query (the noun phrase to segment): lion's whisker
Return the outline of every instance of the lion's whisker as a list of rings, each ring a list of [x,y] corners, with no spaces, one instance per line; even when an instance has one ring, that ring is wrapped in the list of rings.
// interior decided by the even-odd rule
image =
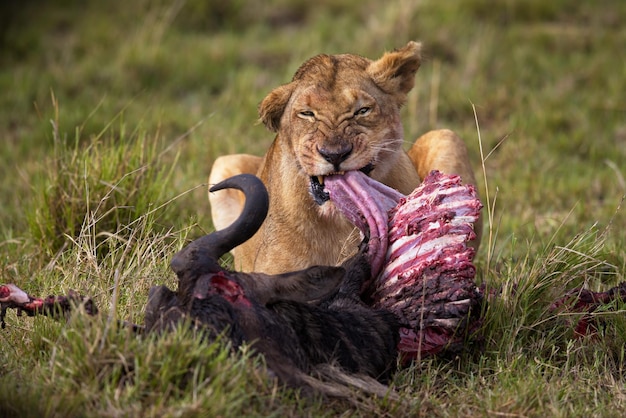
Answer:
[[[403,144],[405,141],[401,138],[397,139],[386,139],[383,143],[377,144],[372,144],[371,143],[370,148],[375,151],[391,151],[395,152],[398,148],[398,144]]]

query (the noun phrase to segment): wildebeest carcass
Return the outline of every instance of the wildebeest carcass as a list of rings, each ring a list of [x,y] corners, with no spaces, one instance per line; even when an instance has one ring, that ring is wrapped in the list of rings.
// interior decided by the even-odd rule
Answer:
[[[268,197],[265,188],[258,178],[251,175],[239,175],[226,180],[213,187],[211,192],[231,187],[243,191],[246,197],[244,209],[237,220],[228,227],[197,239],[174,256],[170,265],[179,278],[177,293],[163,286],[151,288],[145,320],[147,331],[166,329],[187,315],[212,335],[225,333],[236,347],[245,342],[263,354],[270,369],[285,383],[296,387],[309,385],[311,381],[307,376],[316,365],[333,364],[343,371],[367,376],[385,381],[396,366],[400,324],[395,316],[388,311],[365,306],[359,297],[362,284],[370,278],[370,266],[366,255],[367,244],[365,239],[359,252],[339,267],[317,266],[294,272],[277,275],[235,272],[223,269],[218,261],[220,257],[248,239],[256,232],[264,220],[268,210]]]

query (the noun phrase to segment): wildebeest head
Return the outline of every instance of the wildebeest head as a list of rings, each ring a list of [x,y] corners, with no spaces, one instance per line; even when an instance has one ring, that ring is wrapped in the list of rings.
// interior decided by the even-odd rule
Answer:
[[[198,238],[176,254],[171,261],[171,267],[179,279],[179,303],[187,307],[191,297],[205,294],[208,290],[221,293],[228,298],[242,298],[244,293],[253,296],[259,303],[264,304],[276,300],[288,300],[306,302],[322,299],[336,290],[345,272],[342,267],[316,266],[299,271],[270,276],[262,273],[249,274],[225,270],[219,263],[220,257],[252,237],[260,227],[267,215],[269,204],[267,189],[255,175],[243,174],[225,180],[209,189],[213,192],[228,188],[234,188],[243,191],[246,197],[244,208],[239,216],[229,227]]]

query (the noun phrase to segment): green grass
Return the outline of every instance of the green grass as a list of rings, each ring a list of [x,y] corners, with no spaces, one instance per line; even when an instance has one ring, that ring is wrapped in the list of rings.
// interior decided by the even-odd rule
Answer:
[[[4,6],[0,14],[0,196],[0,283],[14,283],[35,295],[60,294],[71,288],[93,297],[103,314],[94,320],[78,315],[66,323],[9,314],[7,328],[0,332],[0,415],[13,416],[420,416],[623,416],[624,410],[626,319],[622,303],[596,314],[605,322],[599,338],[572,339],[571,324],[578,316],[553,312],[549,305],[567,289],[580,286],[603,290],[626,279],[626,217],[621,207],[626,190],[626,114],[624,60],[626,5],[617,0],[594,2],[526,0],[407,1],[387,2],[340,0],[159,1],[107,2],[66,0],[46,3],[26,1]],[[231,353],[221,342],[208,346],[183,329],[165,336],[141,340],[113,326],[115,318],[141,322],[149,288],[156,284],[176,285],[167,260],[188,239],[212,230],[205,184],[213,159],[228,152],[264,153],[274,137],[257,122],[256,106],[271,89],[288,81],[300,62],[317,53],[355,52],[373,58],[410,40],[422,40],[427,54],[403,114],[407,144],[428,129],[444,127],[457,131],[467,141],[490,222],[477,260],[478,282],[502,294],[485,308],[480,347],[454,359],[427,359],[397,374],[393,382],[404,403],[365,398],[356,403],[308,399],[278,387],[263,373],[263,361],[247,352]]]

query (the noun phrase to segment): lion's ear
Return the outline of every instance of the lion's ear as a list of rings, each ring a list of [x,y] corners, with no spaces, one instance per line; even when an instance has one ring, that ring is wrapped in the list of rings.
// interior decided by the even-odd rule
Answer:
[[[274,132],[277,132],[280,126],[280,121],[290,97],[295,87],[294,83],[289,83],[276,88],[269,93],[260,104],[258,108],[260,119],[268,129]]]
[[[405,96],[413,88],[415,80],[415,75],[421,64],[421,43],[411,41],[405,47],[384,54],[381,58],[371,63],[367,69],[368,74],[373,78],[374,82],[386,92],[390,94],[399,94],[401,99],[404,100]]]

